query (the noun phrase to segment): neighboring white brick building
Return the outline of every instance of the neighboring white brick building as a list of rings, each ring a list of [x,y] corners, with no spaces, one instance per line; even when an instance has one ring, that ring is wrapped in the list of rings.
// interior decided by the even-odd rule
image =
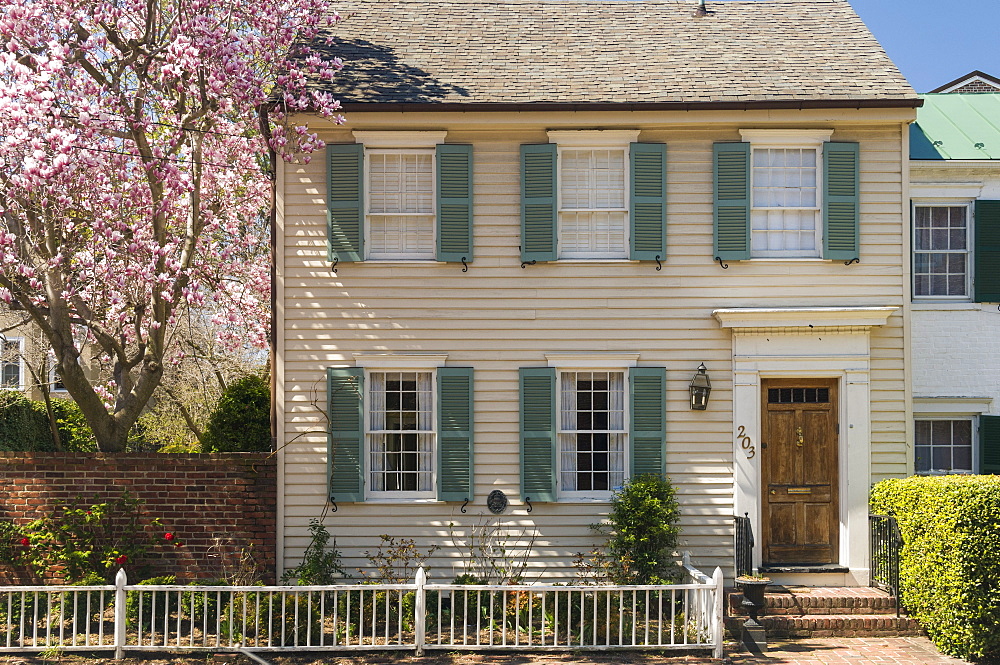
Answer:
[[[910,462],[917,473],[961,472],[1000,473],[1000,221],[1000,93],[953,93],[923,95],[925,104],[918,112],[917,122],[911,127],[910,191],[912,211],[912,242],[911,369],[914,421],[914,444]]]

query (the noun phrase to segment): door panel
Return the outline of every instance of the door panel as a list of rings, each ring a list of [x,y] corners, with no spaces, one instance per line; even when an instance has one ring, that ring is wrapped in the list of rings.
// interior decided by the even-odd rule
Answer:
[[[809,564],[834,563],[837,557],[839,524],[837,459],[838,441],[836,380],[789,380],[763,381],[762,445],[763,529],[762,540],[765,564]]]

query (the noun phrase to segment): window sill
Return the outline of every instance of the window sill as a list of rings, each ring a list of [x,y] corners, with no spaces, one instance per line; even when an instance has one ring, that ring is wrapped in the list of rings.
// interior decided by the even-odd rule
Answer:
[[[946,301],[924,300],[914,300],[911,305],[911,310],[916,311],[932,311],[937,310],[948,311],[961,311],[965,310],[972,311],[982,311],[982,303],[976,303],[968,301]]]
[[[369,258],[359,263],[385,265],[404,265],[411,266],[416,264],[429,265],[446,265],[450,262],[440,261],[433,259],[385,259]]]
[[[562,264],[593,264],[597,263],[606,264],[640,264],[642,261],[625,258],[604,258],[596,257],[594,258],[557,258],[554,262]]]
[[[559,497],[556,502],[560,504],[593,504],[597,503],[602,504],[610,504],[613,497],[609,496],[605,498],[587,497]]]
[[[365,497],[364,503],[373,504],[440,504],[447,503],[436,498],[414,498],[392,497]]]
[[[788,263],[792,262],[811,263],[834,263],[835,259],[826,259],[819,257],[758,257],[746,260],[745,262],[757,264],[768,263]]]

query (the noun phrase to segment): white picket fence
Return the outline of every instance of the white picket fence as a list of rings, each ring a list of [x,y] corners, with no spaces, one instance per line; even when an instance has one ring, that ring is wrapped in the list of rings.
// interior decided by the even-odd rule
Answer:
[[[0,652],[85,651],[113,650],[119,659],[128,651],[220,651],[263,652],[377,650],[478,650],[529,649],[533,650],[668,649],[710,649],[721,659],[723,579],[719,568],[711,579],[684,561],[690,583],[653,586],[463,585],[429,583],[422,568],[412,584],[351,584],[328,586],[238,586],[128,585],[124,571],[119,571],[114,586],[29,586],[0,588]]]

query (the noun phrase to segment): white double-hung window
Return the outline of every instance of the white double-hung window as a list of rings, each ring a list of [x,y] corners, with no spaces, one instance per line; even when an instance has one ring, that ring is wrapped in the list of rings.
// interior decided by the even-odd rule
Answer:
[[[20,338],[8,338],[0,337],[2,344],[2,356],[0,356],[0,388],[14,390],[18,390],[24,387],[23,367],[24,359],[24,341]]]
[[[626,130],[597,130],[593,131],[548,131],[549,140],[557,144],[558,184],[558,257],[562,259],[621,259],[629,257],[629,186],[630,142],[637,140],[638,131]]]
[[[628,435],[626,376],[624,371],[586,371],[564,370],[559,372],[559,428],[558,432],[559,452],[559,490],[561,495],[567,497],[583,496],[602,497],[624,484]]]
[[[366,382],[368,386],[368,428],[366,433],[368,472],[369,478],[368,491],[371,496],[421,498],[434,496],[435,482],[435,447],[436,431],[434,419],[435,408],[434,371],[370,371]]]
[[[367,149],[366,153],[368,196],[367,205],[368,257],[374,259],[434,259],[435,250],[434,149]]]
[[[819,258],[823,255],[822,185],[822,145],[833,133],[828,130],[741,130],[742,139],[751,143],[750,168],[750,258]]]
[[[969,299],[971,292],[970,284],[971,204],[966,202],[957,203],[933,203],[915,202],[913,206],[913,258],[914,296],[918,298]]]

